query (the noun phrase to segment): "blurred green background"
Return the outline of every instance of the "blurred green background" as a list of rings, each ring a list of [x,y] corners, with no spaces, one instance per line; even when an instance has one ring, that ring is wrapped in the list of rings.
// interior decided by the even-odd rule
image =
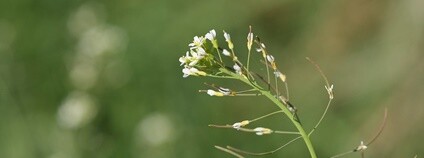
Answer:
[[[292,101],[298,107],[300,116],[306,129],[311,129],[322,113],[328,98],[322,78],[304,58],[311,57],[319,64],[335,87],[335,99],[324,122],[311,138],[320,157],[327,157],[355,148],[361,140],[367,141],[375,135],[382,121],[384,108],[388,107],[389,115],[387,125],[381,137],[366,150],[367,157],[404,157],[423,156],[424,127],[422,122],[424,118],[424,13],[422,0],[334,0],[312,1],[276,0],[218,1],[126,0],[85,1],[79,0],[0,0],[0,158],[79,158],[124,157],[163,158],[232,157],[215,149],[213,145],[229,145],[256,152],[271,150],[288,141],[290,137],[278,135],[262,136],[225,129],[208,128],[209,123],[225,124],[252,118],[277,110],[276,106],[261,97],[239,97],[217,98],[198,93],[198,89],[207,89],[203,82],[216,83],[222,85],[234,85],[228,81],[194,77],[183,79],[178,58],[184,54],[194,35],[202,35],[214,28],[221,37],[223,29],[230,33],[239,54],[243,54],[249,25],[253,26],[254,33],[265,42],[270,53],[274,54],[281,70],[287,75]],[[302,140],[268,157],[309,157],[306,148]],[[263,126],[284,130],[293,128],[283,116],[276,116],[257,122],[251,126]],[[357,153],[345,157],[360,157]]]

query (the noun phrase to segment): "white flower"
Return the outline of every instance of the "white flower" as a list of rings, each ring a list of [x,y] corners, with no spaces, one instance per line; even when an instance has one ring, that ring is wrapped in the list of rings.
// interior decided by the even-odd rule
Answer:
[[[219,92],[209,89],[208,91],[207,89],[207,94],[211,96],[224,96],[224,94],[220,92]]]
[[[224,49],[223,50],[222,54],[226,56],[231,56],[230,52],[228,50]]]
[[[197,64],[199,61],[205,57],[206,53],[204,49],[200,47],[196,48],[196,51],[192,50],[190,50],[190,54],[192,55],[187,57],[188,59],[189,64],[187,65],[192,66],[193,66]]]
[[[184,74],[183,76],[184,78],[189,77],[187,76],[194,74],[189,70],[191,69],[187,67],[183,69],[182,71]]]
[[[183,56],[179,58],[180,63],[181,62],[180,66],[185,64],[189,62],[190,61],[189,57],[190,59],[190,55],[188,50],[186,53],[186,56]]]
[[[255,134],[258,135],[271,134],[272,132],[272,130],[267,128],[259,127],[258,127],[253,130],[257,133]]]
[[[204,37],[200,36],[201,37],[196,36],[193,38],[193,42],[188,45],[192,48],[189,49],[193,49],[197,47],[201,47],[203,44],[205,40]]]
[[[211,41],[212,43],[215,39],[216,35],[216,31],[213,29],[209,31],[205,36],[205,38]]]

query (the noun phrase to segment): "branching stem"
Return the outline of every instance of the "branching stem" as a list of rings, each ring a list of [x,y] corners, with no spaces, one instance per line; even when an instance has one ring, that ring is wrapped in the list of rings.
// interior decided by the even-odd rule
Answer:
[[[220,71],[230,76],[234,77],[243,82],[256,89],[265,96],[269,99],[281,109],[296,127],[303,139],[307,147],[310,154],[311,158],[317,158],[314,148],[310,140],[308,135],[305,131],[300,123],[294,117],[292,112],[290,112],[286,105],[279,101],[279,99],[274,96],[270,91],[264,90],[257,85],[256,85],[245,78],[228,70],[224,68],[220,68]]]

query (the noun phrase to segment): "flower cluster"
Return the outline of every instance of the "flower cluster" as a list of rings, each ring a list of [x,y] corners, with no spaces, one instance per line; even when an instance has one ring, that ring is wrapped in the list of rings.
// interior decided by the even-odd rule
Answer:
[[[210,30],[204,37],[202,36],[196,36],[193,38],[193,42],[188,45],[190,47],[189,51],[186,52],[186,55],[179,58],[180,66],[184,66],[183,70],[182,71],[184,75],[183,76],[183,77],[194,76],[204,76],[208,74],[204,71],[209,67],[212,66],[218,63],[214,60],[214,56],[208,51],[212,50],[207,46],[207,41],[211,42],[213,48],[218,49],[218,43],[216,39],[216,34],[215,30]]]

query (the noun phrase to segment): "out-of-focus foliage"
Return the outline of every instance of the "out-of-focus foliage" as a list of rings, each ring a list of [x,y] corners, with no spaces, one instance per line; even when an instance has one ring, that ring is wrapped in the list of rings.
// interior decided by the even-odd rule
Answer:
[[[225,124],[256,117],[273,111],[276,107],[260,97],[244,98],[215,98],[196,92],[205,88],[202,81],[237,86],[227,81],[191,77],[183,79],[178,59],[188,49],[187,45],[195,35],[203,35],[212,28],[230,32],[238,54],[243,54],[249,25],[253,26],[254,33],[260,36],[287,75],[291,94],[291,101],[298,106],[299,114],[307,129],[311,128],[323,111],[327,97],[323,81],[313,67],[303,58],[309,56],[319,63],[335,87],[335,99],[327,117],[311,138],[320,157],[328,157],[354,148],[362,140],[366,141],[376,133],[383,116],[384,106],[389,108],[388,124],[382,135],[366,152],[367,157],[412,157],[416,154],[424,155],[422,144],[424,129],[423,125],[424,115],[424,63],[424,13],[422,0],[385,1],[381,0],[297,1],[270,0],[266,1],[184,1],[128,0],[124,1],[0,0],[0,157],[21,158],[44,157],[54,158],[103,157],[182,157],[186,158],[209,157],[224,157],[228,155],[214,149],[213,145],[230,145],[257,152],[271,150],[289,140],[289,137],[272,135],[259,137],[253,134],[206,127],[210,123]],[[307,157],[308,153],[301,140],[268,157]],[[269,126],[280,129],[291,129],[285,117],[277,116],[259,122],[254,125]],[[354,154],[346,157],[359,157]]]

